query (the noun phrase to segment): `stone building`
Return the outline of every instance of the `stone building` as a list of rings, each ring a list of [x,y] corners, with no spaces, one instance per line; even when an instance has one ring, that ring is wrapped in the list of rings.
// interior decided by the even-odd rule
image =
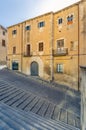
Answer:
[[[84,49],[83,36],[83,32],[81,35],[81,30],[84,22],[85,20],[83,10],[85,4],[84,0],[83,1],[76,3],[57,12],[53,13],[54,12],[47,13],[42,15],[25,21],[8,27],[8,67],[13,70],[18,70],[28,75],[39,76],[47,80],[54,80],[59,83],[66,84],[72,88],[79,90],[79,84],[80,74],[79,65],[81,64],[81,60],[83,59],[83,56],[80,58],[81,51],[81,47],[82,45],[85,53],[86,51],[85,47]],[[86,56],[85,54],[84,52],[84,56]],[[83,64],[84,64],[84,60],[83,60]]]
[[[7,53],[7,29],[5,28],[1,25],[0,26],[0,65],[6,65]]]

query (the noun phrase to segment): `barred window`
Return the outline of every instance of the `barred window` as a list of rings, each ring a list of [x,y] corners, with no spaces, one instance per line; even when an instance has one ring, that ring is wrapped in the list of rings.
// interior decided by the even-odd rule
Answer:
[[[63,73],[63,64],[57,64],[56,72],[59,73]]]

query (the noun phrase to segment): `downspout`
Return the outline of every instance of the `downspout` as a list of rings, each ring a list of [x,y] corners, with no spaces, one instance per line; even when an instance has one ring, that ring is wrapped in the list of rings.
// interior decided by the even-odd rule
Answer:
[[[23,25],[21,25],[21,73],[22,71],[23,59]]]
[[[79,14],[79,3],[78,6],[78,92],[80,88],[80,82],[79,84],[80,78],[80,72],[79,68],[80,62],[80,58],[79,60],[80,56],[79,58],[80,54],[79,55],[80,52],[80,48],[79,50],[80,46],[79,43],[80,45],[79,32],[80,32],[79,25],[80,24],[79,17],[80,19]]]
[[[52,82],[54,79],[54,65],[53,61],[54,63],[53,54],[53,21],[54,23],[53,15],[53,11],[51,14],[51,47],[50,45],[51,49],[50,52],[51,50],[50,55],[50,64],[51,72],[51,76],[50,81]]]

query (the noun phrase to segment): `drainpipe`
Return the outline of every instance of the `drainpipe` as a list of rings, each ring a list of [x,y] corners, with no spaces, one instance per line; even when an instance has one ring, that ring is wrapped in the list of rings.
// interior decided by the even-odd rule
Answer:
[[[79,62],[80,54],[80,48],[79,50],[80,46],[79,43],[80,45],[79,32],[80,32],[79,25],[80,24],[79,17],[80,19],[79,14],[79,3],[78,6],[78,92],[80,88],[79,79],[80,81],[80,73],[79,69],[80,61]]]
[[[23,59],[23,25],[21,25],[21,73],[22,71]]]
[[[50,81],[51,83],[54,79],[54,69],[53,65],[54,67],[53,63],[54,65],[53,61],[54,63],[53,54],[53,21],[54,23],[53,15],[53,11],[51,14],[51,39],[50,44],[51,42],[50,48],[51,46],[50,53],[50,62],[51,74]]]

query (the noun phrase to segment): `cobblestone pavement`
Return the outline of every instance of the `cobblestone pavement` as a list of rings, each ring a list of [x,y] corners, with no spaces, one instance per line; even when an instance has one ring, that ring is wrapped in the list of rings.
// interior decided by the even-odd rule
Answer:
[[[42,117],[32,112],[26,112],[22,110],[16,109],[12,107],[0,102],[0,130],[80,130],[80,129],[73,126],[67,124],[61,121],[57,121],[47,118]]]
[[[33,77],[33,78],[29,76],[27,77],[19,73],[16,73],[12,71],[4,69],[0,71],[0,101],[14,108],[15,108],[21,109],[27,112],[30,111],[43,117],[51,119],[58,121],[59,120],[76,127],[80,127],[80,93],[71,90],[66,88],[65,86],[63,87],[62,87],[59,85],[47,83],[43,81],[37,79]]]

